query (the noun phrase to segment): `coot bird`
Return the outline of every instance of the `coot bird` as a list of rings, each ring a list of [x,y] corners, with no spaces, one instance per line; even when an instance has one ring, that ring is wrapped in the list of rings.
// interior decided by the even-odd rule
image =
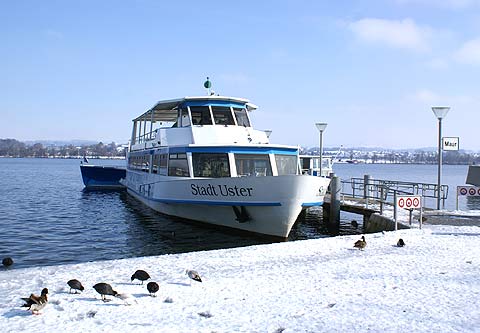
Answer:
[[[187,268],[186,273],[190,279],[191,279],[198,282],[202,282],[202,280],[199,274],[194,270],[188,270]]]
[[[400,238],[397,243],[397,246],[400,247],[404,247],[406,245],[403,239],[401,238]]]
[[[93,286],[93,288],[100,294],[101,294],[102,299],[104,302],[111,301],[108,299],[106,299],[105,295],[117,296],[115,295],[119,294],[114,290],[112,289],[111,285],[110,285],[106,283],[98,283]]]
[[[32,311],[32,314],[39,314],[39,311],[45,307],[48,302],[48,290],[47,288],[43,288],[40,296],[36,295],[32,293],[28,298],[22,298],[25,302],[26,303],[21,306],[24,307],[28,307],[28,310]]]
[[[77,290],[83,291],[84,289],[83,284],[82,286],[81,282],[76,279],[71,279],[73,280],[70,280],[66,283],[69,285],[70,289],[70,293],[71,293],[73,288],[75,291],[75,295],[77,292]]]
[[[147,285],[147,289],[152,297],[156,297],[155,293],[158,292],[159,288],[159,285],[155,282],[149,282]]]
[[[367,244],[364,236],[362,236],[361,239],[355,242],[354,247],[359,249],[362,250],[366,247],[366,243]]]
[[[141,281],[143,286],[143,281],[150,279],[150,277],[148,273],[146,271],[142,270],[137,270],[131,277],[131,281],[134,281],[132,280],[137,279]]]
[[[7,257],[2,260],[2,264],[6,267],[11,267],[9,266],[13,265],[13,259],[11,257]]]

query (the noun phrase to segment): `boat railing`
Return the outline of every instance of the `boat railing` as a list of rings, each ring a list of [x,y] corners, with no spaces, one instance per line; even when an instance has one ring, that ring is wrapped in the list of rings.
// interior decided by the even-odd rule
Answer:
[[[146,141],[154,140],[156,137],[158,129],[152,131],[141,135],[135,138],[135,142],[136,144],[141,143],[148,142]]]

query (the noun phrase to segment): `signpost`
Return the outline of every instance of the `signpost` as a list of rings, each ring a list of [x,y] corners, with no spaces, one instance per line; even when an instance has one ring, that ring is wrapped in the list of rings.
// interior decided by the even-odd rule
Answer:
[[[422,226],[422,200],[421,196],[417,195],[397,195],[395,201],[395,208],[394,206],[395,212],[394,211],[395,221],[395,230],[398,230],[397,215],[396,213],[397,207],[409,210],[410,213],[409,218],[409,222],[411,225],[412,221],[412,213],[413,209],[420,209],[420,219],[419,217],[420,225],[420,230]]]
[[[480,196],[480,187],[465,185],[463,186],[457,186],[456,205],[456,210],[458,210],[458,200],[459,196]]]
[[[443,149],[443,150],[448,151],[458,151],[459,149],[459,137],[443,137],[442,141]]]

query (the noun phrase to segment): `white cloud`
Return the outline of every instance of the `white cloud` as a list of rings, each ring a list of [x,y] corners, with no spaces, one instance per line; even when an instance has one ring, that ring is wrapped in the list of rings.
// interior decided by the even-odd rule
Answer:
[[[461,63],[473,65],[480,65],[480,37],[466,42],[462,46],[454,55],[455,60]]]
[[[403,20],[390,20],[370,18],[365,18],[349,24],[349,28],[359,40],[371,43],[384,44],[396,48],[409,49],[417,51],[428,51],[430,48],[429,42],[432,32],[430,28],[417,25],[413,20],[408,18]]]

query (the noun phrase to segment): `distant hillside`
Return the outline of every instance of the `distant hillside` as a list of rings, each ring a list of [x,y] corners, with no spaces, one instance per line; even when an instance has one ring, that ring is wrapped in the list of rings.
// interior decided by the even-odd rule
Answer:
[[[32,145],[36,143],[40,143],[45,146],[66,146],[70,145],[77,146],[86,146],[96,144],[100,141],[88,140],[77,140],[73,139],[75,140],[32,140],[22,141],[27,145]]]

